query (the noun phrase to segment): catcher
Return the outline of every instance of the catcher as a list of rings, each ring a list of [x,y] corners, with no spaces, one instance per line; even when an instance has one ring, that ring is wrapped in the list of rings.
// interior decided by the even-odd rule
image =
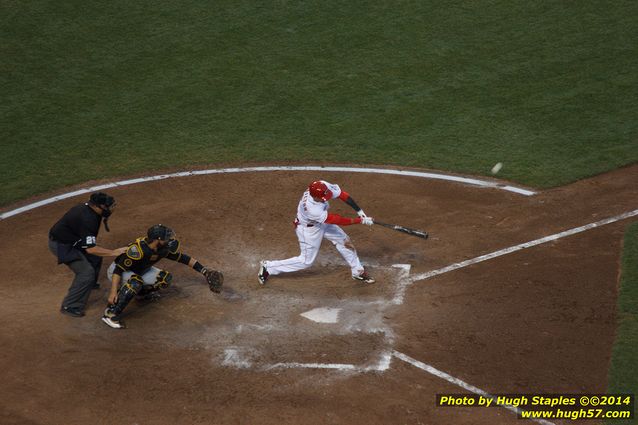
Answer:
[[[146,299],[157,296],[157,291],[170,285],[172,278],[171,273],[154,267],[155,263],[165,258],[185,264],[204,275],[211,291],[220,293],[223,283],[223,274],[218,271],[205,267],[194,258],[181,252],[179,242],[176,238],[173,230],[166,226],[158,224],[148,229],[146,237],[141,237],[129,245],[125,253],[118,256],[108,269],[107,276],[112,283],[107,307],[101,320],[112,328],[120,329],[125,327],[119,317],[132,298],[136,297]]]

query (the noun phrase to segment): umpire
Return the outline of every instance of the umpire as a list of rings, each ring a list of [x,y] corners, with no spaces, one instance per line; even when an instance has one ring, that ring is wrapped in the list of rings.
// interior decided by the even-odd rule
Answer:
[[[80,204],[72,208],[49,230],[49,250],[58,258],[58,264],[65,264],[74,272],[75,276],[61,306],[61,313],[76,317],[82,317],[91,291],[95,287],[99,287],[97,281],[102,263],[102,257],[117,256],[126,251],[126,247],[113,250],[104,248],[97,245],[97,237],[102,219],[106,230],[109,231],[108,224],[108,218],[111,214],[115,204],[114,198],[102,192],[96,192],[91,195],[88,203]]]

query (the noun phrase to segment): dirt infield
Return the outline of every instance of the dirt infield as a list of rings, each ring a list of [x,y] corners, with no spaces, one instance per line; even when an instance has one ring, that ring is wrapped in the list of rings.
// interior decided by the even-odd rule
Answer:
[[[47,251],[47,230],[67,209],[84,198],[64,200],[0,221],[1,270],[0,307],[4,318],[0,335],[1,352],[0,423],[5,424],[459,424],[521,424],[514,413],[501,408],[436,408],[434,404],[436,393],[467,393],[464,389],[398,359],[393,353],[402,353],[490,393],[598,393],[606,391],[607,372],[616,324],[616,298],[622,234],[630,218],[423,280],[413,281],[408,277],[637,209],[638,165],[529,197],[455,183],[398,176],[328,172],[281,172],[198,176],[144,183],[108,190],[118,199],[118,209],[110,221],[111,233],[101,232],[100,244],[110,247],[120,246],[143,234],[148,226],[160,222],[174,227],[185,252],[225,272],[227,289],[220,296],[210,293],[199,274],[166,260],[159,264],[175,274],[174,284],[159,301],[143,305],[132,303],[125,318],[128,329],[116,332],[98,320],[105,306],[108,285],[102,269],[102,288],[93,292],[86,318],[76,319],[60,315],[58,308],[73,275]],[[335,249],[327,241],[310,271],[271,279],[266,287],[259,287],[256,277],[258,260],[285,258],[299,253],[291,222],[303,187],[318,177],[341,184],[372,217],[428,230],[432,237],[426,242],[379,227],[349,226],[346,230],[378,283],[367,287],[354,282]],[[338,324],[315,323],[299,315],[320,306],[340,310]],[[333,201],[332,211],[351,214],[347,206]]]

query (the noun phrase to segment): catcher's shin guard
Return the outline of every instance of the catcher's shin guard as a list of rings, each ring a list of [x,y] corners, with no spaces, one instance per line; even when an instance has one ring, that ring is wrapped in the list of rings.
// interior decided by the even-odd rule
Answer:
[[[173,277],[171,273],[163,270],[161,270],[157,275],[155,284],[153,286],[154,289],[163,289],[167,288],[170,284],[172,280]]]
[[[136,296],[135,300],[139,302],[155,301],[160,299],[159,289],[157,289],[150,285],[145,285]]]
[[[118,293],[118,298],[116,303],[108,307],[108,311],[115,316],[117,316],[122,313],[122,312],[128,304],[141,289],[144,283],[142,277],[138,275],[133,275],[120,289]]]

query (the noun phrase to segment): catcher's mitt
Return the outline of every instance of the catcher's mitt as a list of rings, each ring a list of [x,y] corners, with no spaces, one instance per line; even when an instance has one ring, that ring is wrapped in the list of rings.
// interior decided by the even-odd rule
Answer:
[[[216,293],[220,293],[223,285],[224,277],[221,271],[205,268],[202,271],[202,273],[205,277],[211,291]]]

